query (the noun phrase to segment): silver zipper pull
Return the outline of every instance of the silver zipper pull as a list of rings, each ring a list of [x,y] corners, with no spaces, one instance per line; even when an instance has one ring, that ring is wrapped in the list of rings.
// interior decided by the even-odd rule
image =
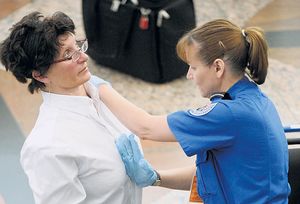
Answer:
[[[120,0],[113,0],[111,5],[111,9],[110,7],[111,11],[116,12],[117,12],[120,6],[121,2]]]
[[[162,22],[164,18],[166,19],[170,19],[170,17],[169,13],[165,10],[164,11],[163,9],[159,11],[158,14],[157,21],[156,23],[157,27],[161,27],[162,26]]]

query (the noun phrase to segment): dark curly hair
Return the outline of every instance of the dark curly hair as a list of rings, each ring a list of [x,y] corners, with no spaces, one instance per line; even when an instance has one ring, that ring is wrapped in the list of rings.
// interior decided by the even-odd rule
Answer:
[[[58,36],[65,34],[69,32],[75,34],[75,26],[71,18],[62,12],[56,12],[50,17],[44,17],[40,12],[32,12],[24,17],[10,29],[11,31],[10,35],[1,43],[0,48],[1,63],[4,65],[7,71],[11,71],[18,81],[22,83],[27,83],[28,79],[32,81],[28,84],[28,89],[32,94],[40,89],[46,87],[43,83],[36,80],[32,77],[32,71],[36,70],[42,75],[46,74],[55,57],[59,54],[60,46]]]

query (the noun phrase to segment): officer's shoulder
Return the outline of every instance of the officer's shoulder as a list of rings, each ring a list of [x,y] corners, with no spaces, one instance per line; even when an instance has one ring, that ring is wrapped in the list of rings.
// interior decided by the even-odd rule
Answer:
[[[204,116],[210,113],[214,113],[213,112],[217,115],[228,114],[232,112],[231,110],[233,107],[234,106],[231,101],[225,101],[221,100],[223,101],[214,102],[195,109],[190,109],[188,110],[188,114],[199,117],[200,116]]]
[[[216,106],[219,103],[210,103],[196,109],[189,109],[188,112],[190,115],[195,116],[202,116],[207,114],[213,110]]]

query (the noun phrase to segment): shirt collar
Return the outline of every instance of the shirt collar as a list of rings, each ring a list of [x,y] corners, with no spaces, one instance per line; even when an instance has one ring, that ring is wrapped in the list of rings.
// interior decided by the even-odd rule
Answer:
[[[227,93],[229,94],[232,99],[233,99],[242,91],[251,87],[256,87],[255,83],[251,82],[248,78],[249,77],[244,76],[243,78],[238,81],[232,86],[228,89]]]
[[[217,102],[220,100],[231,100],[235,98],[237,94],[246,89],[252,86],[252,87],[255,86],[253,82],[251,82],[245,75],[243,78],[238,81],[232,86],[229,88],[227,92],[223,92],[215,93],[210,97],[210,101],[213,102]]]
[[[85,96],[77,96],[65,95],[50,93],[42,91],[41,91],[43,99],[43,104],[59,109],[64,110],[86,114],[90,112],[91,108],[94,104],[93,99],[97,94],[93,88],[92,85],[88,82],[84,84],[85,89],[90,96],[91,97]]]

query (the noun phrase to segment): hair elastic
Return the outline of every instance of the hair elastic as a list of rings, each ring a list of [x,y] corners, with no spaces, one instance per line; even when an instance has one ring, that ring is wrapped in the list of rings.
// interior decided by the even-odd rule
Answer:
[[[244,29],[241,30],[243,36],[246,37],[246,34]]]

